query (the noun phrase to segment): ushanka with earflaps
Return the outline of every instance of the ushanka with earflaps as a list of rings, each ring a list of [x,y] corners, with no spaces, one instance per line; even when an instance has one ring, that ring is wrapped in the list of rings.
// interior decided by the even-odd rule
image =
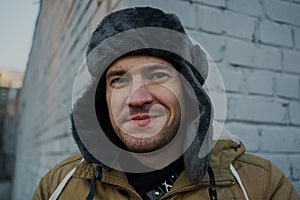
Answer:
[[[212,138],[212,106],[209,98],[202,87],[208,74],[208,64],[205,52],[201,47],[193,43],[187,35],[181,22],[175,15],[166,13],[158,9],[149,7],[139,7],[135,8],[128,8],[114,12],[104,17],[93,33],[88,45],[86,56],[86,64],[91,75],[89,84],[86,84],[82,92],[77,98],[73,98],[73,104],[71,118],[73,132],[73,136],[82,154],[85,159],[98,164],[104,168],[110,168],[110,166],[94,152],[107,156],[112,159],[110,163],[116,163],[120,157],[117,151],[111,151],[102,140],[98,140],[97,149],[93,152],[90,150],[96,148],[88,146],[94,137],[95,141],[97,136],[88,135],[92,132],[97,132],[93,126],[89,126],[90,120],[89,116],[92,109],[95,109],[97,121],[107,138],[120,148],[126,150],[125,146],[117,136],[112,127],[109,117],[106,99],[106,78],[105,73],[112,62],[121,57],[128,55],[149,55],[158,57],[173,63],[177,70],[188,81],[196,96],[196,99],[200,112],[195,124],[193,124],[197,132],[186,151],[183,153],[184,164],[192,183],[198,184],[208,169],[211,155],[210,149],[204,157],[199,157],[199,151],[204,142],[211,142]],[[168,31],[172,32],[177,32],[176,39],[181,40],[177,43],[167,37],[160,39]],[[155,35],[150,31],[163,30]],[[149,35],[155,39],[148,40]],[[156,39],[161,40],[154,45]],[[161,49],[157,44],[165,46]],[[168,47],[173,48],[176,50],[168,50]],[[102,77],[97,77],[100,73]],[[102,70],[101,74],[98,70]]]

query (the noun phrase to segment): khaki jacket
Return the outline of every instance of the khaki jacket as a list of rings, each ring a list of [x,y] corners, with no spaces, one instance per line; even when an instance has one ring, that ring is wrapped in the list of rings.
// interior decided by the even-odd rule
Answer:
[[[288,179],[284,175],[275,165],[268,161],[256,156],[245,154],[245,148],[242,144],[238,144],[228,140],[220,140],[215,146],[212,154],[211,165],[215,175],[218,198],[220,200],[244,200],[245,196],[240,185],[238,183],[230,170],[230,164],[232,164],[238,173],[248,196],[252,200],[298,200],[299,198],[295,190]],[[90,183],[95,174],[96,165],[85,161],[80,163],[82,158],[80,154],[76,154],[57,165],[46,174],[41,180],[33,196],[32,200],[48,200],[57,187],[64,178],[73,168],[77,166],[76,170],[58,198],[60,200],[84,200],[88,194],[90,189]],[[142,199],[129,184],[124,173],[116,170],[106,171],[103,170],[101,181],[97,181],[95,192],[95,200],[123,200],[127,199],[136,200]],[[193,185],[189,180],[186,171],[183,171],[174,184],[173,187],[162,199],[177,200],[181,199],[188,200],[210,199],[208,191],[209,183],[209,178],[207,173],[199,185]]]

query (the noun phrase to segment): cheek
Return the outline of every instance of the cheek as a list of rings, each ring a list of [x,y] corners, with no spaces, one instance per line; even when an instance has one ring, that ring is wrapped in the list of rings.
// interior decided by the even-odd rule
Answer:
[[[106,98],[108,109],[109,107],[109,113],[114,115],[119,113],[119,115],[121,111],[124,107],[124,105],[126,101],[126,96],[127,98],[126,92],[117,90],[111,90],[107,92],[107,98]]]
[[[113,94],[109,91],[107,91],[106,94],[106,101],[108,109],[109,115],[110,120],[113,128],[116,133],[118,133],[117,117],[117,114],[119,109],[120,108],[116,107],[118,101],[116,100],[119,100],[111,95]]]
[[[182,89],[180,86],[176,87],[172,86],[174,87],[168,87],[170,88],[168,91],[168,95],[166,95],[165,100],[170,110],[170,114],[172,119],[173,117],[178,120],[179,118],[180,120],[181,116],[184,112],[184,103],[185,103],[183,99]],[[183,110],[183,113],[182,112]]]
[[[152,88],[152,93],[160,103],[167,107],[172,111],[180,112],[180,106],[183,105],[182,96],[182,91],[180,87],[176,87],[168,85],[163,85],[165,86],[161,86]]]

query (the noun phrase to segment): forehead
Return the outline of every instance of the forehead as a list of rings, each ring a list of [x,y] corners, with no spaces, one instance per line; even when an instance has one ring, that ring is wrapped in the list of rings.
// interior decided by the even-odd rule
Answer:
[[[109,66],[108,72],[115,71],[121,71],[119,70],[126,71],[130,70],[133,68],[137,66],[139,66],[152,63],[155,64],[159,64],[171,67],[171,68],[175,69],[174,65],[167,61],[163,59],[157,57],[145,55],[132,55],[124,57],[118,59]]]

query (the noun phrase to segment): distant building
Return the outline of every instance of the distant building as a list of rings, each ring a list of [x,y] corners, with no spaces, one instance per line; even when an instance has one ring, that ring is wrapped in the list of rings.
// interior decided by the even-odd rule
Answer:
[[[18,111],[20,95],[20,91],[22,87],[24,72],[18,72],[7,70],[0,69],[0,193],[3,199],[9,199],[11,188],[11,181],[13,174],[14,167],[15,161],[15,151],[16,136],[18,120]]]

